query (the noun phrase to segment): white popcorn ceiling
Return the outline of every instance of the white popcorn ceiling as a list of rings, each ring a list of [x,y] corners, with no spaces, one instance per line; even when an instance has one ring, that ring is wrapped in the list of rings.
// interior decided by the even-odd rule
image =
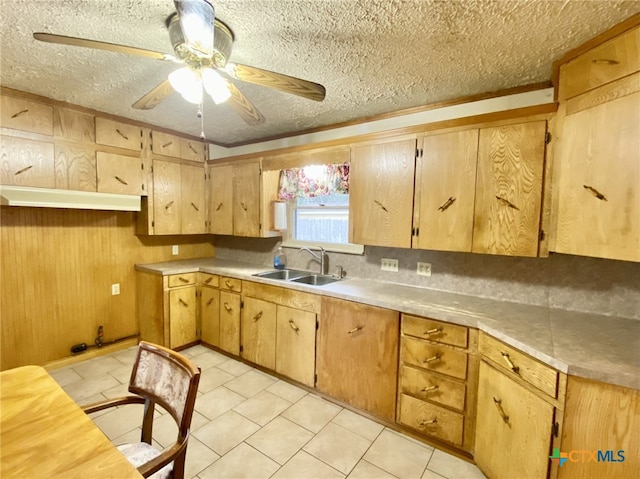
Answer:
[[[228,105],[215,106],[209,98],[205,99],[205,132],[208,140],[221,144],[247,142],[465,96],[550,80],[553,61],[569,50],[640,11],[640,1],[594,0],[412,0],[212,0],[218,17],[232,28],[236,38],[230,60],[322,83],[327,89],[326,99],[319,103],[257,85],[233,81],[267,118],[261,126],[247,126]],[[164,21],[175,9],[172,0],[0,0],[1,22],[0,85],[199,136],[201,130],[195,107],[175,93],[152,111],[138,111],[129,106],[179,67],[172,63],[90,49],[35,42],[31,34],[40,31],[135,46],[173,54]]]

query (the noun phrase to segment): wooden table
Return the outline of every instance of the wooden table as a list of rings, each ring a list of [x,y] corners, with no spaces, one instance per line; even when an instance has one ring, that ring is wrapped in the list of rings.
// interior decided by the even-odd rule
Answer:
[[[43,368],[38,366],[25,366],[0,373],[0,475],[1,479],[70,478],[112,478],[116,479],[143,478],[138,472],[115,447],[92,421]]]

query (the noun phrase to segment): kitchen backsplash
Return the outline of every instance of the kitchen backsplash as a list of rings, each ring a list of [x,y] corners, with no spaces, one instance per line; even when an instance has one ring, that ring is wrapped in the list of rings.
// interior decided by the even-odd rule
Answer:
[[[366,278],[514,302],[631,318],[640,320],[640,264],[602,259],[557,254],[553,254],[548,258],[527,258],[376,247],[365,247],[364,256],[329,252],[329,272],[333,273],[338,265],[343,267],[348,277]],[[262,239],[217,236],[214,241],[217,257],[264,264],[266,269],[273,266],[273,255],[280,242],[280,238]],[[318,265],[307,253],[300,255],[296,248],[283,248],[286,254],[289,267],[313,270],[320,270]],[[380,262],[383,257],[399,260],[399,272],[380,271]],[[431,277],[417,276],[416,271],[418,261],[432,264],[432,273]]]

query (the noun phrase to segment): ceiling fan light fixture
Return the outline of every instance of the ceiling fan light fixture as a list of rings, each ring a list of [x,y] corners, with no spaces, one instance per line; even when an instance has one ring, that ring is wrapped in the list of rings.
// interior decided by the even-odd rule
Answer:
[[[198,57],[207,58],[212,58],[214,51],[214,33],[213,28],[215,15],[214,8],[207,0],[174,0],[177,9],[180,25],[185,42],[186,48]]]
[[[183,67],[169,74],[168,77],[169,82],[174,89],[187,101],[194,104],[201,104],[203,96],[202,89],[202,80],[197,72],[187,67]]]
[[[215,104],[220,104],[225,102],[231,97],[231,93],[225,81],[217,72],[210,68],[208,68],[202,71],[202,80],[205,90],[212,98]]]

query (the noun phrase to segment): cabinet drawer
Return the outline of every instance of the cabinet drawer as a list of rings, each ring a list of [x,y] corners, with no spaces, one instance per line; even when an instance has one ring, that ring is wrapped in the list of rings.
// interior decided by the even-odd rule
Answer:
[[[468,344],[468,329],[465,327],[446,323],[434,320],[402,314],[402,326],[404,334],[414,336],[432,341],[456,346],[466,348]]]
[[[463,352],[448,347],[436,345],[408,337],[402,337],[401,361],[429,370],[434,371],[461,379],[465,379],[467,372],[467,354]]]
[[[53,135],[53,108],[47,105],[23,99],[6,96],[1,96],[0,113],[0,124],[2,127],[47,135]]]
[[[95,119],[96,137],[96,143],[100,144],[128,149],[138,151],[142,150],[142,132],[141,128],[137,126],[114,121],[98,117]]]
[[[557,392],[558,376],[558,372],[551,367],[536,360],[512,347],[505,344],[485,334],[481,334],[479,342],[479,350],[481,354],[494,362],[501,370],[506,371],[508,376],[517,376],[555,399]]]
[[[640,28],[636,28],[592,49],[561,67],[560,72],[560,86],[559,90],[560,98],[564,100],[575,96],[640,70]]]
[[[217,275],[206,273],[201,273],[203,272],[199,273],[199,282],[204,286],[215,287],[219,287],[219,276]]]
[[[463,415],[420,400],[404,394],[400,395],[400,407],[399,414],[401,423],[426,434],[430,435],[459,446],[462,444],[464,420]]]
[[[195,284],[196,280],[196,273],[187,273],[183,274],[177,274],[168,276],[168,287],[171,288]]]
[[[219,286],[221,289],[226,290],[237,292],[241,292],[242,288],[241,287],[241,280],[239,279],[227,277],[221,277],[220,279]]]
[[[202,143],[194,140],[190,140],[185,138],[180,138],[180,156],[182,159],[203,162],[205,161],[205,145]]]
[[[424,400],[426,399],[458,410],[463,412],[465,405],[465,398],[466,386],[462,383],[450,380],[437,375],[410,367],[402,366],[400,373],[400,386],[401,392],[415,397]]]

